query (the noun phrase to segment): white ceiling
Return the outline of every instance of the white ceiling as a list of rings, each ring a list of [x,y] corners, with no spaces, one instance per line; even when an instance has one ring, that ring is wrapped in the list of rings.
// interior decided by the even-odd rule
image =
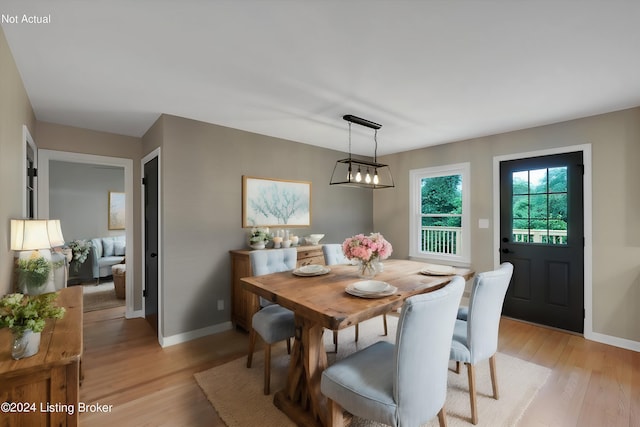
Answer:
[[[344,114],[353,114],[383,124],[378,136],[380,155],[583,117],[640,105],[640,1],[516,0],[491,1],[269,0],[162,1],[154,0],[32,1],[0,0],[0,13],[7,15],[51,15],[51,24],[1,24],[39,120],[141,137],[162,112],[347,152],[348,136]],[[353,126],[353,153],[373,156],[372,130]]]

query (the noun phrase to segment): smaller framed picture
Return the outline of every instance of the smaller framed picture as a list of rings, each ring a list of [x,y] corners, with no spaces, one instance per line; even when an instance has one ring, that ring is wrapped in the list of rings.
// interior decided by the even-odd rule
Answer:
[[[108,227],[109,230],[125,230],[125,192],[111,192],[110,190],[109,194]]]

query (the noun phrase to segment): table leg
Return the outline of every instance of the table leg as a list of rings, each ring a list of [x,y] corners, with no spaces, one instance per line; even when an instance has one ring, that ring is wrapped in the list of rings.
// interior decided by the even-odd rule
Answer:
[[[306,319],[296,316],[296,335],[289,368],[286,388],[274,395],[274,404],[291,418],[297,425],[308,426],[323,426],[328,424],[328,407],[327,398],[320,392],[320,384],[322,372],[328,365],[326,353],[323,342],[324,328]]]

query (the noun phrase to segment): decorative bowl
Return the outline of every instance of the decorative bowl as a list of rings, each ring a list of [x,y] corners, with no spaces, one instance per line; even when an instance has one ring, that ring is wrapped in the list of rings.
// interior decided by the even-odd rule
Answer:
[[[306,242],[313,245],[317,245],[321,239],[326,235],[323,234],[312,234],[310,235],[305,237]]]

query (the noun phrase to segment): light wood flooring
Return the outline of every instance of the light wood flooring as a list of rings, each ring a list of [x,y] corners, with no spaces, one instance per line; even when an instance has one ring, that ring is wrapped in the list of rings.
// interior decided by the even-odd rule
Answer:
[[[116,308],[84,314],[84,380],[80,390],[81,402],[112,405],[112,412],[80,415],[81,426],[224,426],[193,378],[193,374],[246,355],[249,334],[237,331],[230,331],[162,349],[151,329],[143,319],[123,319],[124,308]],[[635,427],[640,426],[640,353],[588,341],[579,336],[503,318],[501,324],[499,348],[501,352],[551,368],[552,374],[524,415],[519,426]]]

